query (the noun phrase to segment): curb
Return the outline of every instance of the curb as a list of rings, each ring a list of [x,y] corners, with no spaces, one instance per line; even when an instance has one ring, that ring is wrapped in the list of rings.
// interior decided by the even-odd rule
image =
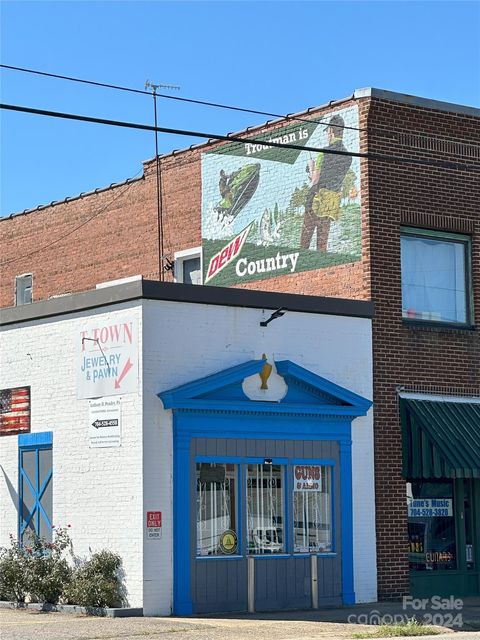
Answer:
[[[29,609],[35,611],[55,612],[69,614],[81,614],[93,616],[114,618],[133,617],[143,617],[143,608],[115,608],[87,607],[75,605],[42,603],[21,603],[5,601],[0,601],[0,609]]]

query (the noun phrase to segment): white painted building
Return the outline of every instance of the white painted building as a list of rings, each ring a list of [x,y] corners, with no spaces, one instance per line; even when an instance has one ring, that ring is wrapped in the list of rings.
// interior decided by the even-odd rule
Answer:
[[[145,616],[246,609],[253,599],[258,610],[373,601],[376,597],[376,565],[373,450],[372,381],[371,303],[367,302],[138,281],[1,311],[0,387],[3,397],[0,448],[0,545],[8,546],[10,535],[32,527],[45,533],[48,524],[69,525],[75,551],[80,556],[106,547],[122,555],[129,607],[143,607]],[[47,479],[49,454],[39,454],[38,506],[19,474],[19,465],[35,476],[25,451],[52,450],[51,480]],[[30,419],[15,428],[12,399],[16,390],[29,389]],[[275,571],[275,595],[263,594],[260,578],[247,589],[248,557],[254,557],[254,574],[268,582]],[[313,556],[321,579],[312,584]],[[286,311],[261,327],[280,307]],[[42,480],[48,485],[40,496]]]

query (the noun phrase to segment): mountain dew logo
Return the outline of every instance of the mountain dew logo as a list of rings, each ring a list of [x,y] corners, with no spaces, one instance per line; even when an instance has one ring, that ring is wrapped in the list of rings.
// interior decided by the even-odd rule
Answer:
[[[205,280],[205,284],[210,280],[235,259],[240,253],[252,225],[250,224],[238,235],[223,248],[211,258]]]

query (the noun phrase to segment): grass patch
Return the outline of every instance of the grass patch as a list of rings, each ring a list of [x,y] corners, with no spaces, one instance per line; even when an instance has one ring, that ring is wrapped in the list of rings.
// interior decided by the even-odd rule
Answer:
[[[374,638],[423,636],[432,635],[437,635],[441,633],[437,628],[419,623],[416,619],[412,619],[405,623],[380,625],[374,633],[365,632],[353,634],[353,638],[363,639]]]

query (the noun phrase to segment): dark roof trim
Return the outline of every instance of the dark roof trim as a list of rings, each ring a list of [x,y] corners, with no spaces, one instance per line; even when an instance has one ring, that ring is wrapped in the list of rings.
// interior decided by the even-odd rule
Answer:
[[[139,299],[159,300],[190,303],[275,310],[282,307],[289,311],[366,318],[372,318],[375,304],[371,301],[352,300],[252,290],[140,280],[130,283],[79,293],[21,306],[2,309],[0,313],[0,326],[15,324],[45,318],[74,313],[95,308],[112,305]]]

